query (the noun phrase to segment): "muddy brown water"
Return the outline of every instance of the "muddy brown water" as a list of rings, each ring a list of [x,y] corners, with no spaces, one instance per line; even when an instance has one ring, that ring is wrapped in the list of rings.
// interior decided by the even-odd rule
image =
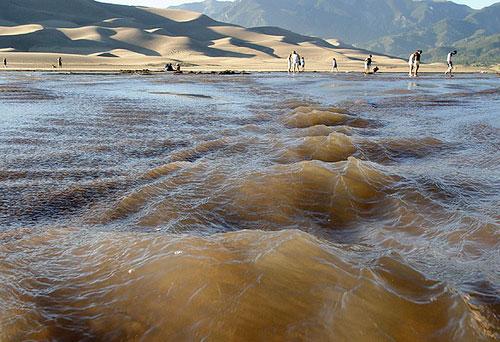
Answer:
[[[148,76],[21,74],[0,75],[0,341],[82,341],[493,341],[500,338],[499,218],[500,162],[500,80],[494,76],[458,76],[451,80],[429,75],[413,81],[396,75],[299,75],[269,74],[230,76]]]

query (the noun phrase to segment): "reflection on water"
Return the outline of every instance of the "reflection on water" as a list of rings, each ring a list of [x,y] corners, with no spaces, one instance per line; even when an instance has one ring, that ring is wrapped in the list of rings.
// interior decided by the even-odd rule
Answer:
[[[494,76],[444,78],[424,77],[409,83],[404,77],[384,76],[369,78],[356,75],[248,75],[232,77],[214,76],[113,76],[13,74],[0,76],[0,302],[0,340],[104,340],[240,340],[451,341],[494,340],[500,337],[498,206],[500,182],[499,81]]]

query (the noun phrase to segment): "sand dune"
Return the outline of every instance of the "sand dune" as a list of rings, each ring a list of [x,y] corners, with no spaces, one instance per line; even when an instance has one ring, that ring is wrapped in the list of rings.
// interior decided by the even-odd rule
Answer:
[[[28,34],[42,30],[43,30],[43,26],[42,26],[38,24],[26,24],[28,25],[10,26],[0,26],[0,29],[1,35],[8,36],[23,35]]]
[[[367,51],[359,50],[334,40],[327,41],[318,38],[305,36],[275,27],[247,28],[218,22],[202,14],[188,11],[125,6],[106,4],[88,0],[50,0],[39,2],[28,0],[12,0],[10,5],[0,4],[0,54],[8,59],[10,68],[51,68],[58,56],[64,56],[64,68],[82,69],[95,68],[160,67],[169,61],[181,62],[185,65],[201,69],[278,70],[286,68],[286,58],[291,51],[296,50],[306,57],[308,69],[329,70],[331,58],[336,57],[343,70],[361,70]],[[405,68],[404,60],[374,54],[377,65],[385,65],[386,69]]]

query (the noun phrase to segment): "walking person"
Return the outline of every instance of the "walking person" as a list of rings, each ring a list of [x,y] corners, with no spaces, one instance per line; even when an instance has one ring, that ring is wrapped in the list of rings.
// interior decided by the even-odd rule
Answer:
[[[414,77],[418,77],[418,73],[420,65],[421,57],[421,56],[423,52],[422,50],[418,50],[413,54],[415,55],[414,60],[413,66],[414,68]]]
[[[415,59],[415,52],[413,52],[409,57],[408,63],[409,67],[409,77],[412,77],[413,75]]]
[[[453,68],[453,64],[452,57],[456,55],[457,53],[457,51],[455,50],[448,53],[447,58],[447,62],[448,68],[446,72],[445,71],[445,75],[449,74],[451,78],[452,77],[453,77],[452,73],[454,66]]]
[[[372,59],[373,56],[370,54],[365,60],[365,73],[369,73],[371,71]]]
[[[4,68],[7,68],[7,64],[8,66],[7,62],[7,58],[4,58],[3,61]]]
[[[300,60],[300,65],[302,69],[302,72],[306,71],[305,70],[305,58],[302,56]]]
[[[62,68],[63,65],[62,61],[62,57],[59,57],[58,60],[58,64],[59,68]]]
[[[337,71],[335,72],[339,72],[338,67],[338,66],[336,58],[333,58],[332,63],[332,72]]]
[[[292,54],[293,53],[289,54],[287,59],[288,67],[288,73],[292,72]]]

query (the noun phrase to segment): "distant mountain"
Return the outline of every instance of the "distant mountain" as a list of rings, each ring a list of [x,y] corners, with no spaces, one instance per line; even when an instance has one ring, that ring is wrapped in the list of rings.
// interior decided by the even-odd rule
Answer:
[[[388,54],[404,57],[417,48],[425,50],[426,60],[442,60],[444,53],[453,48],[460,48],[462,61],[473,63],[482,62],[499,63],[500,49],[498,38],[500,31],[500,2],[481,10],[475,10],[467,6],[447,1],[380,0],[237,0],[233,2],[210,0],[202,2],[185,4],[176,7],[205,13],[215,19],[248,27],[263,26],[278,26],[307,35],[313,35],[325,38],[338,38],[359,47],[382,52]]]
[[[0,52],[3,58],[6,53],[29,52],[83,55],[92,57],[121,58],[131,58],[160,63],[166,59],[189,63],[222,66],[227,64],[246,67],[280,69],[287,65],[283,59],[300,46],[301,54],[307,56],[307,60],[324,68],[329,68],[331,57],[336,57],[346,69],[354,69],[362,67],[363,56],[369,53],[343,44],[337,41],[327,41],[319,38],[298,34],[282,28],[272,27],[247,28],[214,20],[197,12],[187,11],[117,5],[88,0],[0,0]],[[394,58],[375,54],[377,62],[389,65],[402,65],[404,61]],[[214,7],[229,5],[213,2]]]

